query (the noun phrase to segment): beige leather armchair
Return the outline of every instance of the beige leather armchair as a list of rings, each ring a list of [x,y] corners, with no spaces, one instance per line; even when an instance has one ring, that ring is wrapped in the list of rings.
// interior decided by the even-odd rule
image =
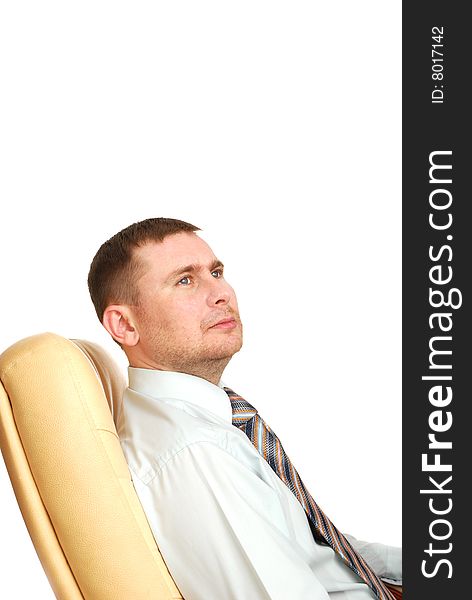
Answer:
[[[134,489],[120,445],[112,416],[120,419],[120,398],[125,382],[118,368],[101,348],[88,342],[68,340],[54,334],[47,333],[24,339],[7,349],[0,357],[0,446],[22,514],[39,557],[56,597],[62,600],[142,600],[146,599],[167,600],[182,598],[161,557]]]

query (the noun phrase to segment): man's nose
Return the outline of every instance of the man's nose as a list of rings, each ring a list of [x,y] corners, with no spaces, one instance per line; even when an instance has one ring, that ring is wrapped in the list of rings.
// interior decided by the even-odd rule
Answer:
[[[207,299],[209,306],[221,305],[225,305],[229,303],[231,296],[231,290],[228,284],[223,280],[215,279],[212,285],[208,295]]]

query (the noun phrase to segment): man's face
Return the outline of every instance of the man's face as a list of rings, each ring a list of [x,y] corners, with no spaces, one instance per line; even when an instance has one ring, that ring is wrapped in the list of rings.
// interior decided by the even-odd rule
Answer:
[[[199,373],[201,368],[216,362],[224,362],[223,369],[229,360],[242,346],[242,325],[239,315],[236,297],[234,291],[224,278],[222,265],[206,242],[193,233],[184,232],[169,236],[162,242],[148,244],[138,249],[135,255],[146,264],[147,272],[138,280],[139,306],[134,309],[135,321],[139,334],[140,352],[149,367],[193,373]]]

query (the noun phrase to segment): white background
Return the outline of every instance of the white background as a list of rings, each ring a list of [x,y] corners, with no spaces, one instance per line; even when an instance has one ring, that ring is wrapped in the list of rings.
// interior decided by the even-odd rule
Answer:
[[[0,16],[1,112],[1,350],[23,337],[46,331],[98,341],[126,364],[97,321],[85,286],[89,263],[100,244],[127,224],[152,216],[178,217],[199,226],[226,268],[226,277],[236,290],[245,327],[245,346],[227,368],[224,379],[256,407],[282,440],[312,494],[338,527],[363,539],[401,545],[400,168],[400,2],[340,1],[335,3],[262,1],[136,2],[17,2],[3,3]],[[10,599],[53,599],[52,594],[25,529],[3,464],[0,460],[0,597]]]

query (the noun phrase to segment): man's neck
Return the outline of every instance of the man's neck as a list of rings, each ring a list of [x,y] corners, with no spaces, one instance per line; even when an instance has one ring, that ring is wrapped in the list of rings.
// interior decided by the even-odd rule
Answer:
[[[206,369],[196,369],[191,370],[189,369],[179,371],[185,373],[186,373],[206,380],[213,384],[217,385],[219,383],[222,374],[227,363],[222,368]]]

